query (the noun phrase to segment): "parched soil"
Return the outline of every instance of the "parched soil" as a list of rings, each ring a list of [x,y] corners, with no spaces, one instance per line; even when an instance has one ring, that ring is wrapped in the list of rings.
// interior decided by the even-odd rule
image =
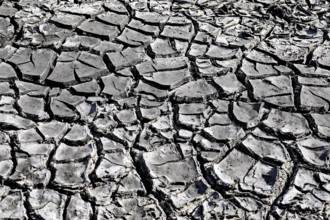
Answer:
[[[62,0],[1,0],[0,8],[0,219],[25,220],[96,220],[115,219],[136,220],[171,219],[184,220],[253,219],[330,220],[330,4],[328,0],[111,0],[106,1]]]

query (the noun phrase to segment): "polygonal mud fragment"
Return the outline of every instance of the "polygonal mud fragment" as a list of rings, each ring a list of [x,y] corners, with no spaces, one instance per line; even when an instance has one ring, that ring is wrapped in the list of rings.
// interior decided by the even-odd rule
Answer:
[[[311,115],[315,123],[316,128],[318,135],[322,138],[330,138],[330,115],[328,114],[321,114],[313,113]]]
[[[134,110],[135,109],[124,109],[126,110],[122,110],[116,114],[116,118],[120,123],[125,125],[136,124],[138,122],[136,114]]]
[[[47,167],[50,153],[54,148],[55,146],[51,144],[44,144],[26,143],[21,145],[17,150],[16,148],[15,154],[17,162],[17,166],[15,168],[15,172],[11,175],[9,179],[15,182],[21,186],[25,186],[31,188],[38,185],[45,186],[49,183],[51,176],[51,172],[49,171],[49,167]]]
[[[191,22],[190,24],[183,26],[165,25],[163,30],[161,34],[161,36],[175,39],[182,40],[190,42],[194,34],[194,27]]]
[[[300,107],[304,110],[326,110],[326,112],[329,108],[329,100],[328,95],[330,91],[329,87],[309,86],[304,86],[303,84],[300,94]]]
[[[100,38],[106,40],[112,41],[116,38],[119,33],[118,27],[103,23],[95,20],[89,19],[85,21],[80,25],[79,25],[78,29],[84,33]]]
[[[212,181],[212,184],[216,184],[218,186],[222,186],[230,188],[237,188],[237,183],[242,182],[246,174],[251,168],[255,164],[255,160],[249,156],[240,152],[235,149],[233,149],[228,156],[226,156],[223,160],[216,164],[210,165],[209,170],[210,173],[208,178]]]
[[[177,57],[175,58],[158,58],[152,59],[152,60],[137,64],[136,67],[137,71],[142,75],[146,75],[150,74],[154,72],[159,72],[173,70],[173,71],[183,69],[189,69],[190,65],[188,59],[185,57]]]
[[[296,145],[298,151],[304,160],[313,165],[319,167],[323,169],[330,169],[330,148],[328,142],[314,137],[310,137],[310,138],[297,142]]]
[[[102,151],[103,150],[106,152],[114,152],[118,150],[119,149],[125,149],[125,146],[119,142],[112,139],[107,138],[105,137],[101,137],[100,139],[100,143],[102,147]]]
[[[107,61],[107,65],[112,69],[117,70],[121,69],[125,67],[129,67],[145,60],[146,58],[146,54],[143,48],[142,47],[139,47],[135,48],[127,48],[120,52],[108,53],[107,52],[105,57]]]
[[[128,77],[123,77],[112,74],[109,75],[101,78],[104,87],[101,93],[102,94],[112,97],[115,99],[126,97],[128,93],[131,88],[130,87],[132,86],[133,82],[132,78]]]
[[[217,77],[213,77],[213,81],[218,88],[222,91],[220,92],[228,96],[229,95],[231,95],[242,92],[245,88],[242,84],[233,73],[232,73],[225,74],[227,75]]]
[[[57,143],[64,135],[68,129],[69,127],[70,126],[66,123],[60,122],[55,120],[51,120],[53,121],[45,123],[40,123],[38,127],[37,128],[43,136],[46,141],[50,141],[51,142],[53,141]]]
[[[63,49],[68,50],[72,50],[76,51],[80,49],[86,49],[91,50],[96,47],[100,45],[102,42],[106,42],[101,40],[95,37],[78,35],[77,34],[73,34],[72,36],[66,38],[66,40],[64,44],[62,45]]]
[[[59,12],[55,14],[50,20],[56,24],[58,24],[61,26],[72,28],[75,28],[83,22],[86,18],[83,16],[67,13]]]
[[[18,99],[17,103],[20,109],[23,116],[31,118],[39,121],[41,120],[45,120],[49,118],[49,116],[47,112],[45,112],[45,103],[44,99],[40,98],[31,97],[27,95],[23,95]]]
[[[329,80],[328,82],[327,78],[320,78],[312,77],[314,78],[306,77],[302,77],[298,76],[298,83],[306,86],[325,86],[329,87],[330,85]]]
[[[160,24],[165,23],[168,19],[170,17],[163,15],[162,15],[156,12],[152,12],[136,11],[135,17],[140,20],[146,23],[156,24]]]
[[[77,59],[78,62],[75,63],[75,67],[74,71],[80,82],[84,82],[104,75],[108,74],[108,70],[101,57],[96,55],[91,54],[86,52],[82,52]]]
[[[112,181],[108,181],[105,183],[97,183],[97,185],[92,187],[93,186],[89,186],[86,190],[86,194],[89,200],[93,202],[98,205],[108,205],[111,203],[112,199],[112,197],[117,189],[116,183]]]
[[[279,42],[277,38],[274,38],[270,43],[271,46],[265,46],[266,44],[259,45],[258,49],[259,48],[266,51],[271,53],[276,56],[277,56],[277,58],[283,61],[296,62],[304,62],[308,53],[308,48],[304,47],[299,47],[289,43],[285,42],[282,44]]]
[[[234,146],[235,145],[240,141],[240,139],[244,137],[245,133],[243,129],[240,127],[232,124],[230,125],[214,125],[203,129],[203,133],[212,139],[222,142],[226,143],[230,146]]]
[[[0,218],[5,219],[11,219],[26,220],[28,219],[27,212],[27,211],[24,205],[25,199],[25,198],[21,190],[10,190],[10,188],[6,186],[1,186],[0,189]]]
[[[260,139],[258,139],[252,135],[248,135],[244,141],[242,141],[242,146],[243,146],[249,151],[257,155],[261,158],[272,161],[280,163],[286,163],[290,161],[290,156],[284,145],[277,141],[272,141],[272,142]]]
[[[201,80],[193,81],[189,82],[178,88],[175,93],[174,98],[176,101],[181,102],[198,102],[205,101],[208,99],[213,98],[217,96],[217,91],[214,87],[209,84],[204,80],[200,79]]]
[[[222,143],[218,143],[210,140],[204,137],[199,134],[198,134],[194,136],[193,141],[195,145],[196,149],[199,154],[199,155],[204,162],[209,162],[218,161],[223,158],[230,148],[228,145]]]
[[[60,120],[69,120],[73,121],[78,119],[79,117],[79,116],[75,110],[74,110],[64,103],[56,100],[52,100],[50,104],[50,108],[52,112],[52,113],[55,117],[56,118]]]
[[[125,218],[129,218],[133,216],[138,219],[147,219],[145,220],[157,219],[161,220],[167,218],[164,212],[159,205],[156,199],[151,196],[146,197],[124,198],[120,197],[116,198],[114,202],[107,206],[102,206],[98,207],[96,211],[96,215],[98,219],[108,219]]]
[[[294,179],[288,190],[285,193],[278,202],[279,205],[284,206],[288,210],[294,213],[298,212],[308,212],[320,214],[326,206],[330,199],[330,193],[322,187],[329,183],[330,177],[324,178],[322,176],[326,177],[326,174],[318,172],[314,172],[306,169],[301,168],[294,174]]]
[[[156,87],[149,84],[145,83],[141,80],[140,80],[138,85],[135,89],[134,87],[134,92],[138,94],[145,94],[149,96],[146,96],[145,100],[152,101],[164,101],[168,96],[169,95],[167,90],[160,89]]]
[[[136,139],[140,132],[141,128],[139,125],[130,125],[132,126],[121,127],[115,128],[112,134],[111,135],[112,137],[120,142],[124,145],[128,147],[132,147],[135,142]]]
[[[83,200],[79,194],[78,194],[71,196],[70,201],[67,207],[66,219],[79,220],[89,220],[92,216],[93,212],[91,204]]]
[[[0,77],[0,81],[15,81],[13,80],[17,79],[17,75],[15,70],[14,70],[12,66],[4,62],[1,62],[0,65],[0,72],[1,76]]]
[[[93,52],[99,55],[103,56],[105,53],[110,52],[114,52],[121,51],[123,48],[123,46],[124,45],[111,42],[105,41],[103,41],[100,43],[92,49],[92,53]]]
[[[14,47],[10,45],[7,45],[1,48],[0,49],[0,58],[6,61],[15,53],[17,49]]]
[[[21,117],[17,115],[10,114],[6,114],[0,113],[0,128],[5,129],[12,130],[27,129],[31,128],[36,127],[36,124],[32,121],[28,119]]]
[[[92,158],[93,160],[96,156],[96,148],[95,143],[91,142],[87,144],[80,146],[70,146],[63,143],[60,144],[56,150],[56,151],[53,157],[53,161],[60,163],[60,162],[65,163],[63,162],[81,161],[85,159]]]
[[[55,52],[51,50],[47,49],[39,49],[34,51],[28,48],[21,48],[10,58],[9,62],[10,62],[16,65],[22,74],[22,78],[29,81],[33,81],[35,80],[39,82],[43,82],[47,77],[54,62],[57,56]]]
[[[148,151],[151,151],[156,149],[160,146],[166,143],[167,143],[167,138],[166,138],[160,133],[153,132],[150,128],[146,128],[146,127],[141,131],[138,141],[137,139],[137,144],[136,148],[141,149]]]
[[[121,30],[126,26],[129,21],[129,17],[127,12],[127,14],[122,14],[111,12],[108,12],[101,14],[97,16],[97,20],[98,19],[103,22],[106,23],[116,26]]]
[[[250,103],[238,102],[234,102],[233,107],[233,112],[235,119],[242,123],[246,125],[247,128],[250,128],[256,126],[260,121],[265,111],[263,108],[263,103]]]
[[[182,69],[184,70],[165,71],[159,72],[155,72],[147,75],[147,74],[142,75],[144,79],[150,83],[155,85],[159,87],[159,88],[170,89],[174,89],[179,87],[183,84],[187,82],[192,78],[188,69]]]
[[[78,124],[74,124],[71,128],[69,132],[64,136],[64,142],[68,143],[72,145],[78,145],[85,144],[91,139],[91,135],[87,126],[82,126]]]
[[[30,192],[29,191],[28,202],[29,205],[32,209],[31,215],[37,218],[55,220],[62,220],[65,207],[65,204],[67,197],[66,195],[62,194],[50,189],[35,189]]]
[[[181,56],[185,54],[187,50],[189,45],[188,42],[183,42],[183,41],[167,39],[157,38],[155,41],[150,44],[150,49],[152,52],[153,56],[158,57],[174,57]]]
[[[62,90],[60,94],[60,95],[57,96],[52,98],[52,100],[54,100],[62,102],[67,105],[71,107],[75,107],[80,104],[85,100],[85,97],[81,96],[74,95],[67,90]]]
[[[139,20],[135,19],[132,19],[128,25],[130,28],[144,34],[154,37],[158,36],[160,32],[160,30],[159,26],[155,25],[152,25],[144,23]]]
[[[283,187],[288,176],[287,171],[279,166],[267,164],[261,161],[257,161],[251,157],[235,149],[222,160],[218,163],[214,164],[206,164],[206,168],[208,173],[208,177],[211,182],[211,184],[218,188],[226,187],[227,188],[225,193],[229,195],[233,193],[240,193],[240,190],[248,191],[254,194],[262,196],[262,200],[268,203],[272,203],[276,196],[280,194]]]
[[[319,64],[325,67],[329,67],[330,66],[330,62],[329,62],[328,58],[330,51],[330,49],[328,45],[320,45],[314,50],[313,55],[313,60],[317,62]]]
[[[94,120],[93,125],[93,129],[97,132],[104,134],[110,133],[117,125],[118,124],[112,117],[108,115],[103,114],[98,117],[98,118]]]
[[[213,192],[210,196],[194,210],[193,209],[192,216],[196,219],[215,219],[219,218],[230,219],[242,219],[246,218],[257,219],[265,219],[267,212],[267,206],[264,205],[259,201],[251,197],[239,197],[237,196],[233,199],[225,199],[217,192]]]
[[[94,166],[94,162],[90,160],[83,160],[79,162],[59,163],[55,163],[52,165],[55,170],[55,177],[52,183],[54,186],[62,189],[73,190],[73,191],[78,190],[83,188],[87,185],[89,184],[90,180],[88,176],[92,171]]]
[[[105,9],[101,6],[103,5],[101,2],[97,1],[96,2],[92,1],[90,2],[85,2],[82,4],[65,4],[59,5],[58,10],[64,12],[76,14],[91,16],[95,16],[103,12],[104,10]]]
[[[11,175],[14,164],[12,160],[11,151],[12,150],[10,146],[7,144],[1,144],[0,147],[0,177],[4,179],[6,179]],[[1,218],[1,214],[0,216]]]
[[[12,96],[12,97],[14,96],[14,92],[10,87],[10,83],[8,82],[0,82],[0,91],[1,99],[2,99],[6,96]],[[4,103],[2,100],[1,104],[6,104],[8,103]]]
[[[205,180],[198,180],[188,186],[185,190],[174,195],[170,195],[170,200],[173,206],[173,209],[172,207],[168,207],[169,210],[166,210],[166,211],[178,209],[186,208],[187,204],[189,204],[189,206],[193,206],[194,201],[198,200],[203,199],[209,194],[209,187],[206,182]]]
[[[276,70],[272,65],[269,65],[258,63],[256,65],[249,61],[245,59],[242,61],[242,65],[238,73],[246,77],[253,79],[269,77],[278,75],[279,74]]]
[[[202,103],[191,103],[189,104],[179,104],[179,109],[177,119],[177,123],[188,127],[193,129],[202,128],[207,118],[211,113],[211,109],[209,106]]]
[[[135,170],[132,170],[130,173],[121,180],[116,193],[117,193],[117,195],[127,196],[146,195],[146,193],[147,193],[144,185],[141,180],[140,176],[138,174]]]
[[[252,191],[256,193],[257,194],[265,196],[271,196],[275,193],[274,190],[277,181],[278,175],[278,168],[275,166],[269,165],[259,161],[254,166],[246,175],[244,178],[244,182],[243,183],[242,182],[240,187],[244,190]],[[281,192],[277,192],[276,194],[280,193]]]
[[[152,39],[152,37],[138,31],[126,27],[123,31],[116,39],[123,43],[132,46],[143,46],[145,47],[151,43]]]
[[[137,157],[144,173],[148,176],[148,181],[150,181],[152,185],[152,190],[158,193],[162,196],[168,197],[166,204],[167,212],[172,212],[169,210],[179,210],[184,213],[188,207],[196,201],[204,198],[209,192],[209,186],[204,182],[198,178],[201,176],[201,172],[198,167],[198,163],[194,157],[195,153],[191,146],[186,144],[181,144],[177,146],[173,144],[167,144],[162,146],[161,146],[156,150],[149,152],[138,154]],[[200,191],[195,189],[199,187]],[[177,169],[177,167],[181,167],[181,169]]]
[[[242,55],[241,49],[237,48],[221,47],[215,45],[211,45],[208,50],[206,54],[206,56],[213,58],[222,60],[236,58],[240,58]]]
[[[1,33],[0,43],[1,47],[5,45],[6,45],[7,41],[9,41],[13,38],[15,31],[15,29],[9,18],[0,18],[0,35]]]
[[[19,95],[28,95],[34,97],[46,97],[48,94],[50,89],[49,87],[36,84],[18,80],[14,82],[19,91]]]
[[[253,50],[247,55],[247,59],[260,63],[269,64],[277,64],[277,61],[275,60],[270,56],[265,53],[261,52],[257,50]]]
[[[101,89],[99,85],[96,80],[93,80],[88,82],[77,84],[79,85],[75,85],[71,88],[75,91],[74,92],[80,95],[91,96],[96,96],[100,93]]]
[[[293,89],[291,80],[291,76],[285,76],[281,75],[283,76],[278,76],[270,77],[263,79],[251,79],[248,81],[252,87],[252,91],[248,90],[251,96],[258,100],[262,100],[269,103],[282,107],[290,107],[294,106],[293,93]]]
[[[133,162],[128,152],[124,150],[118,150],[118,152],[108,153],[107,153],[101,158],[100,162],[95,171],[95,177],[98,178],[103,179],[118,180],[129,173],[132,169],[134,166],[133,167]]]
[[[40,143],[43,139],[41,135],[39,134],[35,128],[33,128],[31,129],[18,131],[17,134],[17,138],[19,142],[19,143],[36,142]]]
[[[53,83],[57,85],[62,85],[60,86],[68,87],[77,83],[75,76],[74,69],[74,64],[72,63],[68,63],[61,62],[57,63],[53,71],[47,79],[49,83]]]
[[[271,109],[267,119],[262,122],[264,126],[276,133],[280,135],[283,135],[287,137],[299,138],[308,135],[310,132],[309,126],[307,121],[302,115],[298,113],[294,113],[286,112],[275,109]]]

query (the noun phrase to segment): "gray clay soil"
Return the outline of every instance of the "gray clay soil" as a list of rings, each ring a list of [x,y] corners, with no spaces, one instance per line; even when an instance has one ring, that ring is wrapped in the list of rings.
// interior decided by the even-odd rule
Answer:
[[[95,220],[114,219],[129,220],[176,219],[181,220],[254,219],[325,220],[330,218],[330,6],[329,0],[111,0],[107,1],[51,0],[1,0],[0,6],[0,219],[25,220]]]

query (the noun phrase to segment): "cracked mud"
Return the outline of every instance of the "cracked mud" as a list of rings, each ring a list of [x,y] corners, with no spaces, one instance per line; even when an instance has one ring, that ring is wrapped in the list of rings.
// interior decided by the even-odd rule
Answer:
[[[330,219],[330,5],[328,0],[115,0],[108,1],[86,0],[1,0],[0,6],[0,219],[88,220],[119,219],[175,219],[179,220],[254,219],[314,219]]]

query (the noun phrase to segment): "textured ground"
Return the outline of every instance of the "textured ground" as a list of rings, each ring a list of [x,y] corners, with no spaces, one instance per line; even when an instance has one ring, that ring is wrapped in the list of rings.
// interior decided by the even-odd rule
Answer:
[[[330,213],[330,33],[330,6],[328,0],[140,0],[110,1],[10,0],[0,3],[0,153],[0,219],[41,219],[50,220],[73,219],[85,220],[90,219],[206,219],[330,219]]]

